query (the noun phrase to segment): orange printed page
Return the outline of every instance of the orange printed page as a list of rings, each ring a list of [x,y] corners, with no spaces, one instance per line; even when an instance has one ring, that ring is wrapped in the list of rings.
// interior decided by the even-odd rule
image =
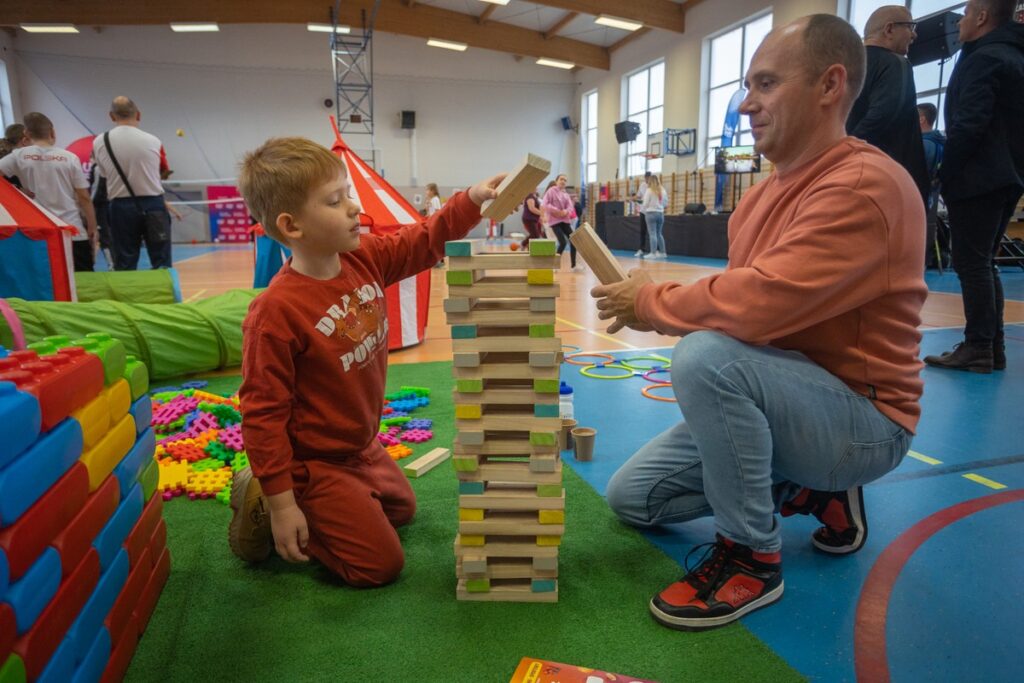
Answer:
[[[639,679],[619,674],[613,674],[584,667],[524,657],[520,662],[509,683],[603,683],[607,682],[622,683],[657,683],[646,679]]]

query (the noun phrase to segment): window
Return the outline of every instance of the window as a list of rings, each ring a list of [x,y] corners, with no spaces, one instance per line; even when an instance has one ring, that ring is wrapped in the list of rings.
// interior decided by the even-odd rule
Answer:
[[[597,152],[598,100],[597,90],[584,95],[582,105],[583,110],[581,120],[583,122],[581,140],[582,146],[583,184],[597,182]]]
[[[0,132],[7,126],[14,122],[14,117],[10,87],[7,68],[5,61],[0,59]]]
[[[721,138],[729,103],[735,93],[742,88],[742,83],[755,51],[772,27],[772,14],[768,13],[755,18],[734,29],[710,39],[709,50],[708,86],[705,93],[706,111],[706,126],[705,130],[706,152],[705,163],[713,158],[713,149],[721,145]],[[749,118],[740,117],[739,144],[754,144],[749,125]]]
[[[626,161],[627,177],[641,176],[647,171],[660,174],[662,166],[662,159],[646,159],[648,135],[661,133],[664,129],[664,94],[665,66],[664,62],[659,62],[627,76],[626,81],[625,113],[627,120],[639,123],[641,132],[638,137],[626,145]]]

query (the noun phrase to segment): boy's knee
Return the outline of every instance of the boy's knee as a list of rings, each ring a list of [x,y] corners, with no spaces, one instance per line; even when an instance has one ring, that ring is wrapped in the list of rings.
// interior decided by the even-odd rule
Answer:
[[[339,573],[346,583],[356,587],[370,588],[388,585],[396,580],[404,567],[404,553],[399,547],[397,551],[382,552],[374,556],[372,562],[356,564],[347,562]]]

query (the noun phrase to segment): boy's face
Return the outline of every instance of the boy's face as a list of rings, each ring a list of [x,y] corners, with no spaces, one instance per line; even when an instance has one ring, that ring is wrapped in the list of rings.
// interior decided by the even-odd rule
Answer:
[[[303,208],[295,216],[295,225],[302,233],[301,242],[311,248],[322,253],[344,253],[353,251],[359,247],[360,238],[359,221],[360,207],[350,196],[350,189],[347,176],[340,170],[336,178],[312,189]]]

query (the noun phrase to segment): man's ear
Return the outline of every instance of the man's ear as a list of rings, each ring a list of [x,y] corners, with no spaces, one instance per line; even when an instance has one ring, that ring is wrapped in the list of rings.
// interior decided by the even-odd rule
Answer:
[[[278,230],[286,239],[291,240],[302,237],[302,230],[296,222],[293,214],[289,213],[282,213],[277,216],[275,223]]]
[[[821,94],[824,100],[829,103],[841,101],[846,95],[847,87],[847,73],[845,68],[841,65],[837,64],[833,64],[824,72],[821,78]]]

